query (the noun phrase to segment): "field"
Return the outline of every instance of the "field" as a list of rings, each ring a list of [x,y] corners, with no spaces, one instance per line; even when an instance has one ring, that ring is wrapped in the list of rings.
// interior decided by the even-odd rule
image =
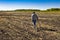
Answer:
[[[31,16],[32,12],[0,12],[0,40],[60,40],[60,12],[36,12],[39,18],[39,22],[38,20],[36,27],[37,27],[37,33],[33,26],[33,24],[31,20]]]

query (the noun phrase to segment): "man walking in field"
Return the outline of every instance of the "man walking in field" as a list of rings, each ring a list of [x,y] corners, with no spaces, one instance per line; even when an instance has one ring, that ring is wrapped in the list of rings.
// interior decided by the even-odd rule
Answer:
[[[36,15],[34,11],[32,14],[32,21],[34,25],[34,28],[37,29],[36,26],[36,21],[37,23],[38,19],[37,13]]]

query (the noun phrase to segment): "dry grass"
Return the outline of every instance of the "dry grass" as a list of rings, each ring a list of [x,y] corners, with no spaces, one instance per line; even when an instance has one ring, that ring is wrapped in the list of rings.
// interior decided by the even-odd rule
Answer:
[[[60,40],[60,15],[57,14],[57,15],[55,15],[56,13],[54,14],[53,15],[51,14],[51,15],[45,14],[44,13],[42,14],[41,12],[40,14],[37,15],[39,16],[39,21],[37,22],[37,32],[34,30],[32,21],[31,21],[31,14],[32,12],[27,12],[25,13],[25,12],[2,12],[0,13],[0,40]],[[37,13],[39,13],[38,11]],[[57,16],[58,15],[58,16]]]

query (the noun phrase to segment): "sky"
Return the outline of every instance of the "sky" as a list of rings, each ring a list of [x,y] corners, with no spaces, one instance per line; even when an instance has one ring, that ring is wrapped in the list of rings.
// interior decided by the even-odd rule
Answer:
[[[0,10],[9,10],[22,9],[38,9],[43,10],[51,8],[60,8],[60,0],[0,0]]]

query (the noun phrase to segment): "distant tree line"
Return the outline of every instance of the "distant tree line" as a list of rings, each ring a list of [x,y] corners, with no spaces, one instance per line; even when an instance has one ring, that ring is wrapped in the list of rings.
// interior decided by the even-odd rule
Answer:
[[[37,9],[16,9],[18,10],[14,10],[17,11],[41,11]]]
[[[8,11],[10,10],[4,11],[0,11],[1,12],[8,12],[19,11],[39,11],[37,12],[42,11],[42,12],[47,11],[60,11],[60,8],[53,8],[45,10],[33,9],[19,9]]]
[[[47,9],[47,11],[60,11],[60,8],[50,8],[52,9]]]
[[[18,9],[14,11],[60,11],[60,8],[53,8],[45,10],[33,9]]]

